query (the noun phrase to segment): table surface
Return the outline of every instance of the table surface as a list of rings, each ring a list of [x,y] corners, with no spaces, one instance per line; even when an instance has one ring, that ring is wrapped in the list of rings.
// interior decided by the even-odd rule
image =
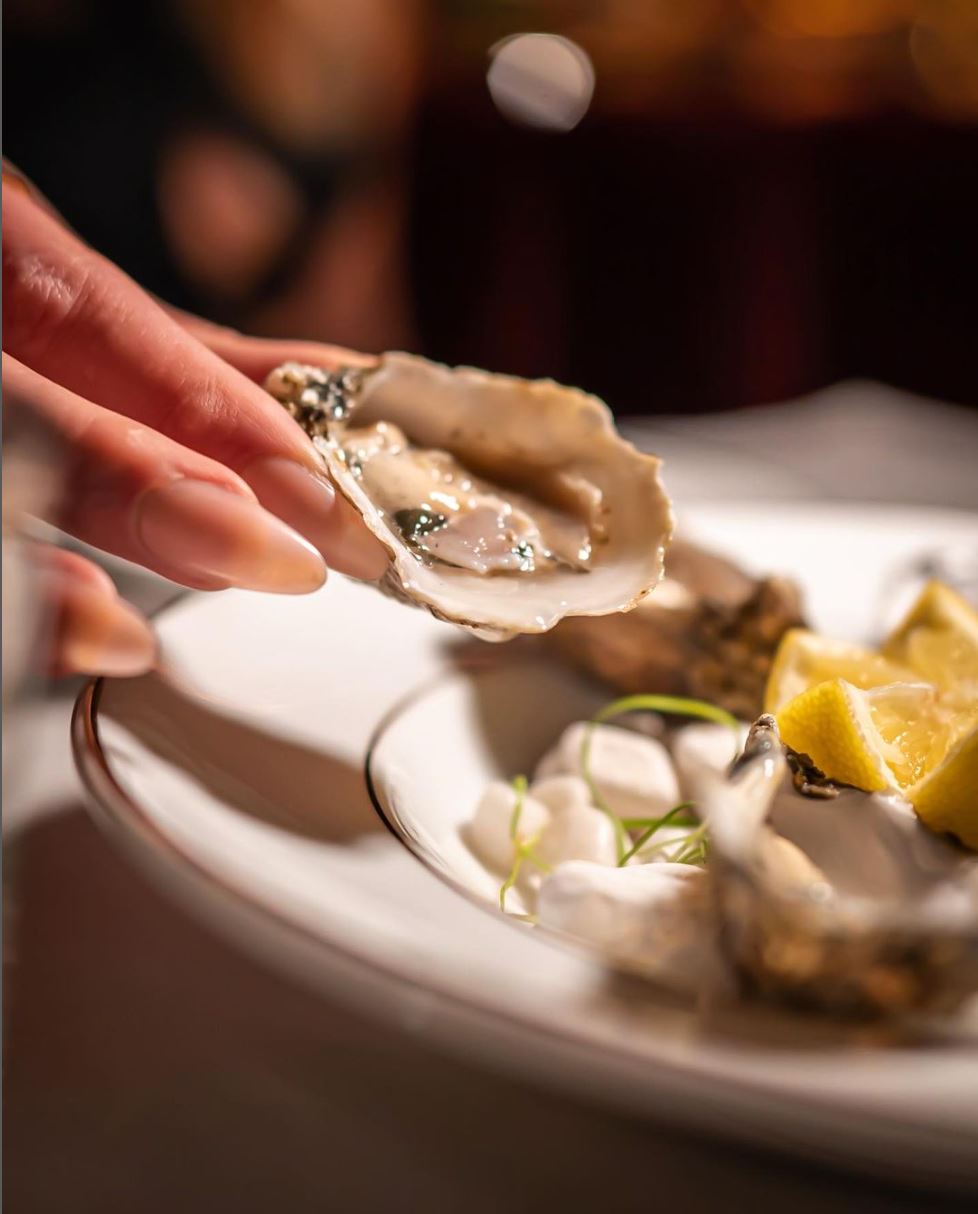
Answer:
[[[973,1209],[967,1199],[903,1189],[740,1148],[669,1130],[667,1109],[655,1124],[604,1111],[444,1056],[405,1031],[391,1030],[293,987],[232,950],[144,881],[101,836],[84,810],[70,758],[67,725],[74,689],[65,685],[22,710],[8,733],[9,749],[19,761],[5,794],[5,1195],[11,1213],[95,1212],[335,1210],[518,1211],[545,1208],[643,1210],[661,1201],[685,1212],[730,1209],[855,1212]],[[643,426],[643,435],[667,455],[669,483],[678,501],[752,495],[916,501],[978,509],[972,454],[978,449],[978,414],[911,398],[876,385],[846,384],[803,402],[717,418],[662,420]],[[152,610],[174,592],[164,583],[123,571],[124,590]],[[738,475],[748,459],[757,475]]]

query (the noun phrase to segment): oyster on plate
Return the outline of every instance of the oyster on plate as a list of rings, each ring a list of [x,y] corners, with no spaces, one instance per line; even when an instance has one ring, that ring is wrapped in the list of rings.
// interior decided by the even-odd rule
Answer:
[[[599,619],[566,619],[546,639],[561,656],[626,693],[653,692],[689,696],[718,704],[742,719],[752,719],[762,711],[764,690],[774,654],[785,631],[804,624],[799,588],[789,579],[774,577],[754,579],[729,560],[683,540],[671,544],[664,577],[654,596],[628,614]]]
[[[702,772],[696,796],[709,829],[710,849],[708,866],[722,941],[739,972],[760,993],[841,1012],[874,1013],[951,1010],[978,991],[978,860],[946,837],[933,834],[916,817],[910,805],[896,794],[871,794],[828,782],[807,760],[782,746],[773,716],[761,716],[751,729],[743,754],[726,774]]]
[[[616,432],[609,409],[597,398],[548,380],[530,381],[468,368],[451,368],[406,354],[388,353],[375,366],[334,372],[290,363],[273,370],[265,385],[312,437],[336,485],[391,554],[391,563],[381,588],[490,639],[547,631],[564,616],[589,616],[630,610],[658,583],[672,528],[671,504],[659,480],[659,459],[639,452]]]

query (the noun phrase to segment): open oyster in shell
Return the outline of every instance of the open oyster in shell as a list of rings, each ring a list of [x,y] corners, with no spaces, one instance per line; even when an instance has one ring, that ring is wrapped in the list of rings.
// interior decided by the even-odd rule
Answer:
[[[951,1010],[978,991],[978,859],[947,838],[929,832],[900,796],[866,793],[827,782],[805,759],[783,748],[773,716],[762,716],[752,728],[743,753],[727,774],[702,773],[696,795],[710,831],[709,866],[723,944],[739,971],[758,992],[835,1011],[865,1013]]]
[[[596,615],[629,610],[658,583],[672,527],[671,507],[658,476],[659,460],[638,451],[615,431],[609,409],[597,398],[547,380],[529,381],[468,368],[451,368],[406,354],[389,353],[373,367],[331,372],[290,363],[273,370],[265,385],[311,435],[335,483],[390,553],[391,563],[381,588],[490,639],[546,631],[567,615]]]

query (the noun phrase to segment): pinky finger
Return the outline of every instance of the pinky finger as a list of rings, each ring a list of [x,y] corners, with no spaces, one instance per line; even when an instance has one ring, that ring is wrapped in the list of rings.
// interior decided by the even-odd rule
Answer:
[[[126,677],[144,673],[154,666],[157,654],[156,640],[149,624],[136,610],[119,597],[111,580],[101,569],[77,554],[46,546],[38,546],[34,554],[39,566],[39,582],[52,623],[47,659],[48,671],[54,675],[88,674]]]

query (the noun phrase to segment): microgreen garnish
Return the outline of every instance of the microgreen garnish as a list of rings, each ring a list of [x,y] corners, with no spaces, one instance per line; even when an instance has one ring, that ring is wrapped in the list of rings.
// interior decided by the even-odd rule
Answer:
[[[692,807],[693,803],[688,801],[681,803],[659,818],[650,820],[637,839],[618,861],[619,868],[626,865],[631,858],[636,855],[655,833],[660,828],[667,825],[690,824],[695,824],[695,819],[684,818],[676,820]]]
[[[552,871],[551,866],[534,855],[532,850],[540,835],[524,840],[519,839],[519,825],[523,810],[528,784],[526,777],[520,774],[511,781],[515,797],[509,825],[509,837],[514,843],[514,858],[512,868],[499,889],[499,908],[504,911],[506,896],[511,888],[515,885],[524,862],[528,861],[542,872],[547,873]]]
[[[517,879],[525,857],[522,848],[518,846],[515,851],[514,861],[510,872],[500,887],[499,896],[499,902],[500,910],[505,912],[506,908],[505,904],[506,896],[511,888],[515,885]]]
[[[740,725],[736,718],[725,710],[707,702],[683,697],[652,694],[636,694],[617,699],[605,706],[587,724],[582,738],[579,761],[582,776],[587,784],[594,805],[610,819],[614,827],[619,868],[639,854],[649,855],[668,847],[677,847],[671,862],[696,864],[705,862],[708,847],[706,825],[688,812],[693,808],[693,802],[684,801],[660,817],[618,817],[604,798],[590,770],[590,756],[594,727],[631,712],[646,711],[696,718],[729,727],[739,736]],[[540,835],[524,840],[519,837],[519,827],[528,788],[527,778],[521,774],[513,779],[514,803],[509,824],[509,836],[514,845],[514,864],[499,890],[499,908],[505,912],[506,896],[516,883],[524,863],[529,862],[543,872],[551,872],[550,866],[535,856],[533,849]],[[666,825],[693,828],[683,841],[672,838],[650,843],[656,832]],[[633,841],[631,834],[634,830],[640,832]]]
[[[526,841],[517,843],[514,850],[514,862],[509,874],[500,887],[499,898],[500,909],[505,911],[505,899],[508,892],[515,884],[524,861],[528,861],[544,874],[548,874],[553,871],[552,866],[537,857],[533,852],[533,848],[539,838],[539,834]]]
[[[592,719],[593,724],[604,723],[621,715],[635,711],[652,711],[667,714],[699,718],[731,727],[739,736],[740,724],[735,716],[721,708],[701,700],[683,697],[653,694],[635,694],[618,699],[605,706]]]
[[[639,817],[626,817],[620,819],[624,827],[630,831],[639,830],[661,823],[661,818]],[[688,826],[692,827],[698,825],[699,819],[691,815],[670,819],[670,825],[679,827]],[[694,805],[690,801],[688,805]],[[677,812],[674,810],[669,813]]]
[[[515,794],[515,799],[509,825],[509,836],[514,842],[517,838],[519,821],[522,814],[523,806],[528,785],[527,777],[518,774],[511,782]]]
[[[704,823],[689,834],[679,852],[669,859],[674,863],[702,864],[706,862],[708,848],[707,829],[706,824]]]
[[[594,805],[609,817],[615,829],[619,867],[626,862],[631,844],[627,825],[611,808],[601,793],[590,771],[590,754],[595,725],[606,723],[619,716],[636,711],[649,711],[696,718],[727,726],[739,737],[740,724],[733,715],[723,709],[704,701],[683,697],[653,694],[635,694],[618,699],[605,706],[588,722],[582,738],[579,763],[582,775],[588,786]],[[646,842],[654,831],[655,827],[646,837]]]

